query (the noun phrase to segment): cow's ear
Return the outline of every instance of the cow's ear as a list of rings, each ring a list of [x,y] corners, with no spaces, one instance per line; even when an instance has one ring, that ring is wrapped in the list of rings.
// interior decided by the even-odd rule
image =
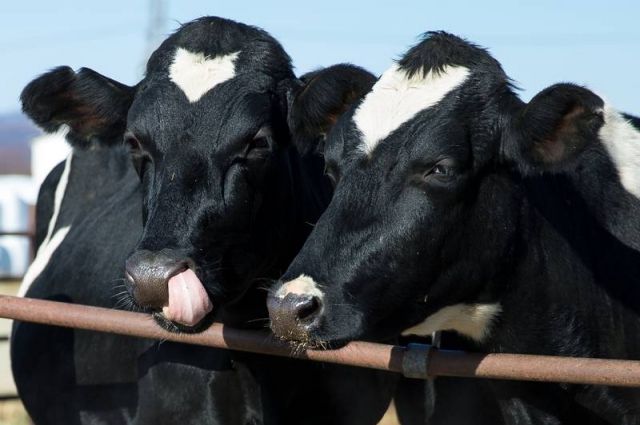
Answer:
[[[603,100],[592,92],[582,87],[570,84],[557,84],[540,92],[518,112],[511,122],[503,140],[503,147],[507,156],[516,162],[523,170],[532,172],[561,171],[571,164],[589,145],[598,139],[598,132],[604,122],[603,112],[604,104]]]
[[[37,78],[28,84],[21,93],[22,110],[40,127],[49,132],[58,130],[63,124],[69,127],[68,139],[73,146],[85,148],[94,143],[110,144],[120,142],[126,126],[127,113],[134,94],[134,88],[122,84],[101,75],[91,69],[83,68],[76,72],[68,67],[59,67]]]
[[[324,139],[338,119],[352,104],[362,98],[372,87],[376,80],[375,76],[362,68],[349,64],[339,64],[330,67],[308,73],[302,76],[298,82],[290,88],[289,94],[288,117],[289,128],[296,146],[301,153],[318,152],[322,153]]]

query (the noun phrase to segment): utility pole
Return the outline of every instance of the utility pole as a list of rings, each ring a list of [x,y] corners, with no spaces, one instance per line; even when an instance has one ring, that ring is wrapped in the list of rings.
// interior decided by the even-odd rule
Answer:
[[[151,54],[155,51],[167,35],[167,18],[166,16],[168,7],[167,6],[168,0],[149,0],[149,13],[148,24],[146,34],[146,44],[142,67],[142,74],[144,73],[146,62]]]

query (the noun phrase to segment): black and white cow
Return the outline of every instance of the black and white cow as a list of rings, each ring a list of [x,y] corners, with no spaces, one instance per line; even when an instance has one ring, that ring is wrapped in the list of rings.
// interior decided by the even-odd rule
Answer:
[[[336,183],[334,198],[268,301],[273,330],[282,337],[319,344],[337,343],[355,339],[428,334],[447,329],[467,337],[476,349],[487,351],[630,359],[640,359],[640,216],[640,132],[637,120],[620,113],[588,89],[567,83],[546,88],[526,104],[518,98],[500,64],[483,49],[447,33],[429,33],[380,78],[369,93],[338,120],[329,133],[323,148],[327,169]],[[497,400],[503,420],[510,424],[640,424],[640,389],[572,385],[483,381],[484,395]],[[496,423],[479,418],[469,423]]]
[[[329,113],[335,118],[372,86],[374,78],[364,70],[348,65],[333,66],[333,87],[341,87],[341,99],[306,99],[303,90],[314,84],[314,73],[298,80],[293,74],[289,58],[278,42],[262,30],[220,18],[202,18],[185,25],[166,40],[150,58],[144,79],[131,88],[88,69],[57,68],[33,81],[22,92],[24,111],[46,131],[68,125],[73,154],[50,174],[41,191],[38,206],[38,255],[25,280],[25,296],[109,307],[135,307],[152,313],[159,324],[173,331],[199,331],[216,318],[242,327],[264,327],[267,315],[264,286],[269,279],[277,278],[286,268],[328,202],[332,187],[323,174],[323,159],[315,154],[300,155],[291,140],[288,118],[292,102],[314,102],[323,120]],[[12,336],[12,365],[20,396],[37,424],[114,423],[201,423],[224,424],[375,423],[387,408],[395,380],[388,374],[172,344],[16,322]],[[313,119],[309,121],[321,132],[328,122]],[[292,129],[294,138],[306,137]]]

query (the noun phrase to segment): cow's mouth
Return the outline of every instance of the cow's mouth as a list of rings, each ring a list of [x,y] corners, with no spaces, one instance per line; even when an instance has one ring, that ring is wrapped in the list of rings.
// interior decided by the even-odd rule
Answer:
[[[171,277],[168,282],[168,301],[161,311],[155,315],[157,319],[161,318],[176,325],[180,330],[199,327],[201,323],[213,309],[213,304],[202,283],[190,267],[179,273]]]

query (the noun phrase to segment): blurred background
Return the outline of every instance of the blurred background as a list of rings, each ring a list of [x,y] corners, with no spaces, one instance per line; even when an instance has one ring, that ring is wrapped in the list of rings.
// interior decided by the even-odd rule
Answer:
[[[122,0],[98,1],[3,0],[0,6],[0,51],[3,60],[0,69],[0,279],[10,283],[0,286],[0,292],[11,293],[27,267],[32,255],[29,235],[33,227],[33,209],[39,184],[53,166],[68,154],[63,135],[44,135],[20,113],[19,93],[30,80],[55,66],[88,67],[126,84],[133,85],[141,78],[147,57],[167,35],[189,20],[204,15],[218,15],[261,27],[277,38],[292,57],[298,73],[341,62],[351,62],[380,74],[427,30],[445,30],[462,36],[489,49],[520,88],[523,99],[527,100],[546,86],[561,81],[583,84],[602,95],[619,109],[634,114],[639,114],[637,74],[640,69],[640,2],[631,0],[560,2],[550,0],[497,2],[459,1],[442,2],[426,1],[385,2],[332,0],[318,2],[288,1]],[[0,399],[13,391],[11,382],[3,382],[1,377],[9,377],[6,350],[7,323],[0,323],[0,374]],[[0,424],[9,423],[3,412],[0,404]]]

